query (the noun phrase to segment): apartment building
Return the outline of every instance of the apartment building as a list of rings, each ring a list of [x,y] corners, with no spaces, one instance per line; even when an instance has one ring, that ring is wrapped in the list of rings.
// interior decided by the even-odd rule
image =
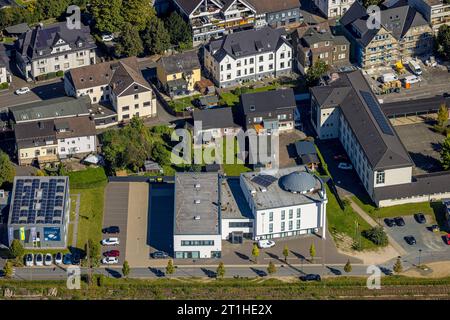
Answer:
[[[220,258],[222,246],[221,227],[220,219],[221,215],[221,207],[220,203],[221,185],[220,179],[217,173],[187,173],[176,173],[175,178],[175,192],[173,246],[174,254],[174,258],[181,259]]]
[[[96,152],[97,144],[96,130],[94,122],[87,115],[82,117],[75,117],[64,119],[55,119],[54,124],[55,134],[57,142],[58,148],[57,152],[60,159],[69,158],[73,156],[84,156]]]
[[[56,24],[45,26],[39,25],[30,31],[23,33],[15,43],[16,59],[17,66],[25,80],[39,80],[41,76],[51,73],[63,72],[71,69],[96,64],[96,45],[94,40],[90,34],[90,27],[82,25],[82,29],[69,29],[66,22],[61,22]]]
[[[340,21],[344,31],[352,46],[352,56],[354,61],[364,69],[366,69],[393,64],[398,61],[406,61],[414,57],[429,56],[433,51],[433,33],[432,29],[421,13],[414,8],[408,5],[399,4],[388,8],[382,6],[381,15],[381,24],[379,29],[369,29],[367,21],[369,17],[364,7],[356,1]]]
[[[231,33],[235,30],[239,30],[253,27],[255,20],[255,10],[250,6],[246,0],[173,0],[176,9],[189,23],[192,29],[194,46],[207,42],[211,39]]]
[[[293,32],[291,36],[294,49],[294,59],[296,66],[301,73],[305,74],[311,66],[312,66],[319,60],[323,61],[332,68],[349,64],[350,52],[350,42],[343,36],[336,36],[332,34],[328,25],[319,25],[314,27],[304,26],[300,27]]]
[[[240,128],[240,126],[235,123],[231,107],[226,107],[222,108],[216,108],[204,110],[194,110],[193,114],[194,132],[194,139],[202,139],[206,143],[212,143],[219,139],[229,135],[235,135]]]
[[[317,8],[325,15],[327,19],[343,16],[349,9],[351,6],[356,0],[314,0],[314,3]]]
[[[240,98],[240,110],[239,114],[240,120],[246,130],[253,129],[257,132],[266,132],[274,130],[284,131],[294,129],[294,111],[296,108],[296,103],[294,94],[292,89],[281,89],[277,90],[274,90],[262,92],[243,94]]]
[[[439,28],[443,25],[450,25],[450,2],[443,0],[409,0],[409,4],[422,14],[426,20],[430,23],[435,34],[437,34]]]
[[[194,91],[195,85],[197,82],[201,80],[201,65],[197,54],[197,50],[192,50],[168,56],[161,57],[157,63],[157,78],[161,89],[172,98],[176,96],[189,94]]]
[[[218,87],[227,87],[237,85],[248,81],[259,80],[268,77],[277,77],[290,74],[292,70],[292,61],[293,57],[291,44],[287,41],[284,29],[274,29],[267,26],[257,30],[248,30],[227,35],[220,39],[212,41],[205,46],[204,57],[204,65],[209,75]]]
[[[253,226],[253,236],[254,240],[280,238],[305,234],[320,233],[321,238],[326,239],[326,206],[328,201],[324,183],[318,176],[313,174],[304,166],[279,169],[273,172],[257,173],[243,173],[240,177],[240,183],[244,197],[254,217]]]
[[[348,73],[335,74],[327,85],[311,88],[311,121],[319,139],[325,140],[330,139],[339,139],[347,153],[363,185],[371,198],[378,204],[380,199],[376,197],[379,188],[404,185],[412,182],[412,171],[413,163],[407,151],[389,121],[383,113],[377,99],[371,91],[369,85],[361,71],[355,71]]]
[[[247,3],[255,10],[255,28],[260,28],[268,25],[274,28],[282,27],[287,28],[293,27],[298,24],[304,19],[300,11],[300,0],[279,0],[275,1],[271,0],[247,0]]]
[[[110,105],[117,114],[117,122],[129,121],[133,116],[142,117],[156,117],[156,98],[149,84],[143,77],[135,57],[130,57],[119,61],[107,62],[75,69],[71,70],[65,74],[64,82],[66,94],[74,97],[89,96],[93,104],[103,104]]]

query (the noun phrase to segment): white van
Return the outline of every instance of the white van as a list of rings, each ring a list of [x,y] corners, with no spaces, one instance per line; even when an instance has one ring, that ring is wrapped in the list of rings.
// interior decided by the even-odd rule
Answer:
[[[403,80],[403,81],[406,85],[406,83],[412,84],[417,83],[421,81],[421,78],[415,75],[410,75],[412,76],[406,76]]]
[[[417,76],[422,74],[422,71],[419,64],[414,60],[410,60],[408,64],[409,66],[409,67],[414,74],[417,75]]]
[[[380,78],[380,81],[383,83],[387,83],[389,82],[398,80],[398,77],[393,73],[385,73],[387,74],[383,74]]]

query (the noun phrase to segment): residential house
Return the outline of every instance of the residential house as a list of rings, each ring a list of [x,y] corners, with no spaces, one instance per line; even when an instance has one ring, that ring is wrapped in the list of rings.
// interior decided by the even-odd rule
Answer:
[[[430,23],[435,34],[437,34],[439,28],[443,25],[450,25],[450,2],[443,0],[409,0],[409,4],[422,14],[426,20]]]
[[[314,170],[319,167],[320,161],[317,152],[316,148],[313,142],[309,141],[298,141],[293,145],[295,145],[295,149],[297,154],[298,159],[300,160],[302,164],[308,167],[308,169],[315,171]]]
[[[326,222],[326,208],[328,201],[324,182],[316,175],[312,173],[304,166],[279,169],[272,172],[257,173],[253,172],[240,174],[240,184],[246,202],[250,208],[253,218],[253,240],[281,238],[306,234],[320,233],[321,238],[325,239],[327,227]]]
[[[255,10],[250,6],[246,0],[173,0],[176,9],[188,22],[192,29],[194,46],[207,42],[213,38],[220,37],[226,34],[231,33],[235,30],[239,30],[249,28],[253,28],[255,20]]]
[[[301,73],[305,74],[311,66],[312,66],[319,60],[323,61],[332,68],[333,68],[349,64],[350,52],[350,42],[343,36],[337,36],[333,35],[328,25],[319,25],[313,27],[303,26],[294,31],[291,36],[294,49],[294,57],[296,64],[296,66]]]
[[[18,68],[26,80],[35,80],[50,73],[54,73],[66,71],[75,68],[91,65],[96,63],[96,45],[94,40],[90,33],[90,27],[82,25],[81,29],[69,29],[66,22],[61,22],[56,24],[45,26],[39,25],[33,29],[22,34],[15,43],[16,57],[16,61]]]
[[[314,3],[317,8],[325,15],[327,19],[343,16],[349,9],[351,6],[356,0],[314,0]]]
[[[282,131],[294,129],[294,111],[296,108],[296,103],[294,93],[292,89],[281,89],[262,92],[242,94],[240,98],[240,116],[243,126],[246,130],[253,129],[258,133],[276,130]]]
[[[197,54],[197,50],[192,50],[169,56],[164,56],[159,59],[157,63],[157,77],[160,87],[171,97],[189,94],[195,89],[195,84],[201,80],[201,66]]]
[[[382,7],[381,13],[381,23],[380,28],[369,29],[367,22],[369,18],[365,8],[356,1],[342,18],[340,22],[347,37],[351,41],[353,59],[362,69],[367,69],[396,63],[398,61],[407,61],[412,58],[422,56],[429,56],[433,51],[433,31],[429,24],[421,14],[414,8],[410,6],[401,4],[392,6],[391,8]]]
[[[228,135],[235,135],[240,128],[240,126],[236,124],[233,118],[232,107],[225,107],[223,108],[217,108],[202,110],[194,110],[193,115],[194,129],[194,139],[203,139],[204,143],[215,142],[215,140]]]
[[[268,77],[277,77],[290,74],[292,70],[292,47],[285,36],[285,31],[282,29],[275,29],[267,26],[257,30],[249,30],[236,33],[230,34],[220,39],[212,41],[205,46],[204,55],[204,65],[207,71],[218,87],[227,87],[237,85],[247,81],[258,80]]]
[[[64,81],[66,94],[70,96],[79,97],[86,95],[91,99],[92,103],[111,104],[112,108],[117,114],[117,122],[129,121],[133,116],[142,117],[155,117],[157,112],[156,107],[156,98],[149,84],[143,77],[136,58],[130,57],[119,61],[107,62],[85,67],[73,69],[66,73]]]
[[[84,116],[80,117],[74,117],[54,120],[54,124],[58,148],[58,155],[60,159],[62,159],[74,156],[81,156],[96,152],[97,142],[95,125],[89,116]]]
[[[275,28],[281,27],[290,28],[300,23],[303,18],[300,9],[300,0],[247,0],[248,4],[255,10],[255,27],[258,28],[268,25]]]

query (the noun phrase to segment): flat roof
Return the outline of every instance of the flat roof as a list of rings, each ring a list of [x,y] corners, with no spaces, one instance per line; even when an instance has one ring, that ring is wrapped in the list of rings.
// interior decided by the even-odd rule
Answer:
[[[219,181],[219,177],[217,173],[193,173],[187,172],[185,173],[176,173],[175,178],[174,235],[215,235],[220,234],[220,209],[218,205],[220,201],[219,191],[220,187]]]
[[[250,192],[254,190],[253,198],[257,210],[261,210],[286,207],[311,203],[322,202],[324,199],[320,192],[326,193],[322,180],[311,172],[315,180],[315,185],[313,190],[304,194],[300,193],[294,193],[284,190],[280,185],[279,179],[294,172],[303,172],[310,173],[306,166],[297,166],[275,170],[273,172],[261,173],[254,172],[240,174],[243,180],[245,185]],[[269,185],[262,188],[262,186],[253,180],[253,179],[259,175],[271,175],[275,180]]]
[[[252,219],[254,218],[250,208],[247,202],[240,186],[240,180],[236,177],[231,178],[227,178],[222,180],[222,194],[221,219]]]

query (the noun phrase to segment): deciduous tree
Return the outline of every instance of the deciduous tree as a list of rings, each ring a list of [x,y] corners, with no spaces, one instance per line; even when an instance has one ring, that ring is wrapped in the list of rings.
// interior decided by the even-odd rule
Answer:
[[[285,262],[287,262],[287,258],[289,255],[289,249],[287,245],[285,245],[285,246],[282,253],[283,253],[284,259],[285,257]]]
[[[10,255],[13,258],[21,258],[24,254],[24,248],[22,244],[18,239],[14,239],[11,244],[9,249]]]
[[[224,263],[222,262],[220,262],[217,268],[216,273],[217,278],[223,278],[225,274],[226,270],[225,269]]]
[[[8,155],[2,151],[0,151],[0,187],[5,183],[10,183],[13,181],[15,174],[15,169]]]
[[[173,262],[172,258],[171,260],[170,258],[166,267],[166,273],[169,275],[173,274],[175,272],[175,268]]]
[[[179,49],[183,50],[187,49],[192,48],[192,32],[190,27],[182,17],[176,12],[172,12],[171,14],[165,21],[166,28],[170,35],[170,40],[172,44],[178,46]]]
[[[123,264],[122,271],[122,273],[124,277],[128,277],[128,276],[130,273],[130,269],[128,261],[125,260]]]
[[[101,32],[107,32],[111,33],[120,31],[124,23],[122,12],[122,0],[111,0],[107,1],[101,0],[90,0],[90,10],[94,18],[96,28]]]
[[[3,269],[4,277],[7,278],[11,278],[13,274],[13,266],[12,264],[8,259],[5,264]]]
[[[351,272],[352,270],[352,266],[349,259],[348,260],[344,267],[344,271],[347,273]]]
[[[306,74],[306,81],[308,86],[313,86],[317,85],[320,78],[329,70],[329,66],[325,62],[325,61],[318,59],[314,64],[314,65],[309,68]]]
[[[314,243],[312,243],[309,250],[310,255],[311,259],[311,261],[314,261],[314,259],[316,255],[316,251]]]
[[[130,23],[126,23],[123,28],[123,30],[117,42],[115,49],[118,56],[128,56],[126,57],[142,55],[144,49],[142,41],[140,37],[139,30]]]
[[[441,127],[447,126],[446,125],[449,118],[448,113],[448,109],[445,103],[440,106],[437,117],[438,125]]]
[[[156,54],[161,54],[170,48],[170,36],[163,23],[158,17],[154,16],[150,21],[147,27],[142,33],[142,38],[144,46],[146,53],[151,55]]]
[[[275,264],[271,261],[270,260],[268,267],[267,266],[267,271],[269,275],[275,274],[277,270]]]
[[[444,170],[449,170],[450,168],[450,137],[448,137],[442,142],[441,147],[440,155],[441,157],[441,164]]]
[[[257,260],[259,256],[260,252],[258,247],[257,244],[254,244],[252,250],[252,255],[254,258],[254,262],[257,263]]]
[[[393,267],[394,272],[396,273],[400,273],[404,270],[403,269],[402,263],[400,258],[397,258],[397,259]]]

